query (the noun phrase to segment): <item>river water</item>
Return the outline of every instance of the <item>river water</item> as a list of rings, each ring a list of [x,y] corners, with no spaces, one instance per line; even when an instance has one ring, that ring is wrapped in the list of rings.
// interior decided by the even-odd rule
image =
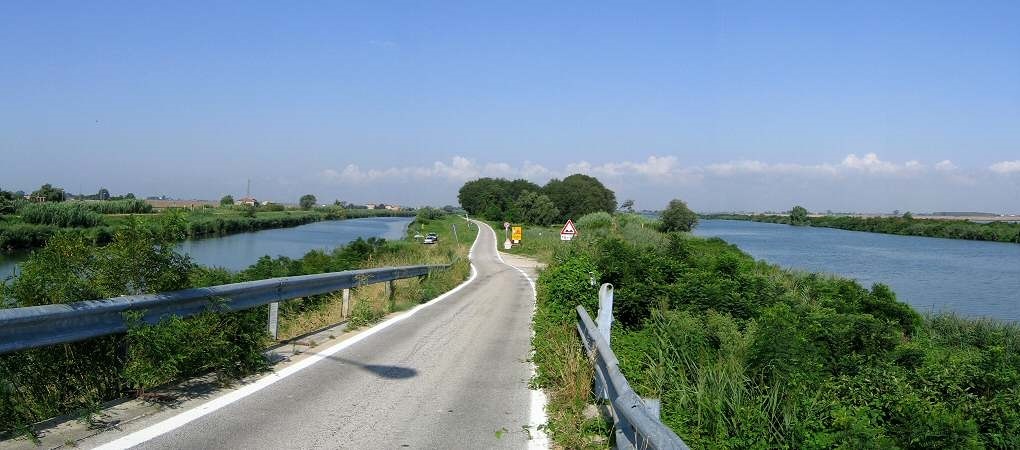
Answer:
[[[721,238],[755,257],[784,267],[814,272],[830,273],[852,278],[869,287],[874,283],[884,283],[893,288],[899,299],[922,311],[951,311],[971,317],[985,316],[1007,321],[1020,322],[1020,244],[891,235],[811,227],[801,227],[745,221],[715,220],[701,220],[694,231],[695,235]]]
[[[196,263],[207,266],[221,267],[236,271],[245,269],[263,255],[297,258],[314,249],[330,250],[359,238],[381,237],[387,239],[400,239],[404,237],[407,227],[413,218],[407,217],[379,217],[371,218],[316,222],[290,228],[272,229],[226,236],[186,241],[178,244],[178,250],[191,256]],[[0,260],[0,279],[5,278],[14,271],[20,258],[9,258]]]

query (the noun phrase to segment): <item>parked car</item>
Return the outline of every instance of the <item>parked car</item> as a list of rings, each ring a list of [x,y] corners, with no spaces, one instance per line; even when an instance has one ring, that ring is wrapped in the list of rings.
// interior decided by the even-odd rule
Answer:
[[[437,242],[437,238],[434,236],[426,236],[423,241],[423,244],[434,244]]]

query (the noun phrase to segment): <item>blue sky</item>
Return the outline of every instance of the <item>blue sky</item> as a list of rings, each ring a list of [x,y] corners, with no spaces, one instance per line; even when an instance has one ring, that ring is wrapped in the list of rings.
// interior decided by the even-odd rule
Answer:
[[[202,199],[242,193],[248,177],[259,197],[288,202],[309,191],[321,199],[419,204],[455,203],[459,185],[474,176],[523,176],[539,182],[578,171],[593,174],[640,207],[657,208],[676,196],[700,210],[781,210],[796,202],[815,210],[982,210],[1020,213],[1020,2],[618,2],[445,2],[428,6],[422,2],[171,2],[162,5],[137,2],[5,2],[0,6],[0,188],[31,189],[44,182],[92,192],[103,186],[115,191]]]

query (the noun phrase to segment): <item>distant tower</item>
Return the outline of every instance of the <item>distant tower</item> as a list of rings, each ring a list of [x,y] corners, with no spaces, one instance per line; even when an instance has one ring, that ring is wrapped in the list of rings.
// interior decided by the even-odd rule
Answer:
[[[251,198],[250,189],[250,179],[247,179],[246,198]]]

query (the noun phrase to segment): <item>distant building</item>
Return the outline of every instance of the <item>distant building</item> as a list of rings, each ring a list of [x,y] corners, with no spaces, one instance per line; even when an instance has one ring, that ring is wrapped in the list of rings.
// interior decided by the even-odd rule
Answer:
[[[400,211],[401,209],[401,207],[396,205],[385,205],[385,209],[387,210],[394,211]]]
[[[237,205],[250,206],[256,207],[259,206],[259,202],[255,198],[248,196],[242,198],[235,202]]]
[[[366,209],[376,209],[376,205],[374,204],[366,204],[364,205]]]

